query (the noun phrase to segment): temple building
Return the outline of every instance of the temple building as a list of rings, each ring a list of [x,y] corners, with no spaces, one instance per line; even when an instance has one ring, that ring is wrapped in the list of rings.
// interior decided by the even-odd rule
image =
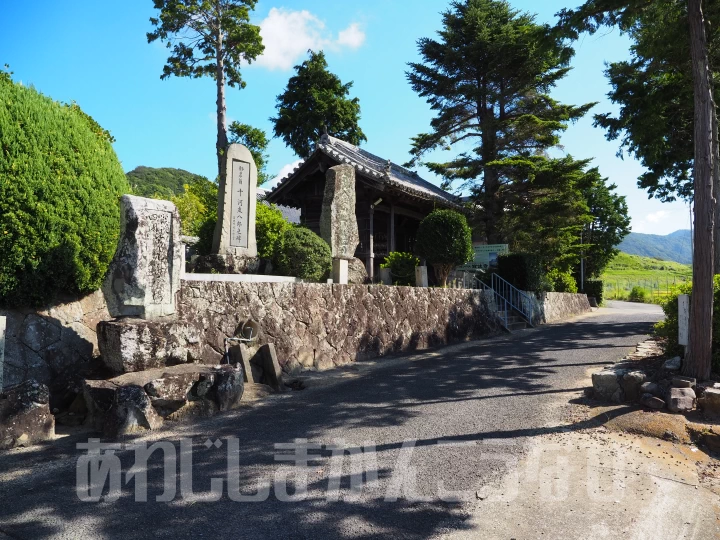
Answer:
[[[435,208],[461,209],[461,203],[459,198],[421,178],[416,173],[334,137],[323,134],[313,153],[267,195],[266,200],[275,204],[300,209],[300,222],[318,234],[325,184],[325,173],[331,167],[342,164],[351,164],[356,170],[356,215],[358,223],[360,241],[354,256],[365,262],[370,278],[378,274],[378,267],[388,253],[394,251],[413,252],[418,223]]]

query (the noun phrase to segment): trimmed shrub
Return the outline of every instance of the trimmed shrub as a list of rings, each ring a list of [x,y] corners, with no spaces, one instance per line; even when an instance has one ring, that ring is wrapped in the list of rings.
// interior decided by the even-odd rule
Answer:
[[[281,244],[283,234],[294,226],[284,218],[281,211],[274,205],[269,205],[261,203],[257,204],[256,215],[256,231],[258,255],[261,258],[272,260],[276,258],[276,252],[279,248]]]
[[[285,231],[281,238],[279,249],[276,249],[276,257],[273,263],[284,275],[297,277],[305,280],[319,282],[327,278],[331,270],[332,260],[330,247],[322,238],[307,228],[301,227],[294,227]]]
[[[604,295],[604,282],[600,280],[585,280],[584,285],[584,293],[586,293],[588,297],[594,297],[598,304],[602,304]]]
[[[30,88],[14,83],[8,73],[0,71],[0,302],[11,305],[42,305],[62,292],[73,294],[86,293],[99,288],[116,249],[119,232],[119,196],[130,191],[124,173],[111,144],[114,138],[77,106],[58,103]]]
[[[497,271],[498,275],[520,290],[534,292],[542,292],[549,288],[543,283],[549,283],[542,270],[539,258],[535,255],[528,253],[520,253],[501,254],[498,258],[498,267]]]
[[[420,264],[420,260],[411,253],[401,252],[391,252],[386,256],[385,260],[379,267],[390,269],[392,279],[394,284],[404,286],[411,286],[415,284],[415,268]]]
[[[684,356],[683,346],[678,344],[678,331],[679,323],[678,296],[682,294],[692,295],[692,282],[686,282],[671,289],[670,294],[661,304],[666,318],[655,325],[655,332],[657,336],[664,339],[664,352],[669,356]],[[712,339],[712,370],[716,373],[720,372],[720,275],[714,275],[714,284],[713,320]]]
[[[554,269],[547,273],[547,278],[552,284],[554,292],[578,293],[577,283],[571,273],[567,272],[563,272],[557,269]]]
[[[456,267],[464,264],[474,258],[471,230],[464,215],[452,210],[434,210],[420,222],[416,237],[416,251],[419,256],[427,260],[427,263],[433,266],[439,283],[442,287],[446,286],[448,274]]]
[[[628,297],[628,301],[640,303],[644,303],[646,299],[646,291],[642,288],[638,286],[634,286],[630,292]]]

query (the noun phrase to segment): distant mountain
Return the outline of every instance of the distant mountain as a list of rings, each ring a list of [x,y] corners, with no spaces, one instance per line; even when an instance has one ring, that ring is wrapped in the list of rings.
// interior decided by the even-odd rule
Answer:
[[[190,184],[196,179],[204,179],[204,177],[189,172],[185,170],[172,168],[156,168],[140,166],[125,174],[132,189],[132,194],[144,197],[152,197],[157,196],[168,199],[172,196],[183,193],[184,189],[184,184]]]
[[[690,230],[679,230],[667,235],[658,235],[639,233],[630,233],[617,248],[621,251],[629,254],[655,258],[687,264],[692,264],[691,246],[692,242]]]

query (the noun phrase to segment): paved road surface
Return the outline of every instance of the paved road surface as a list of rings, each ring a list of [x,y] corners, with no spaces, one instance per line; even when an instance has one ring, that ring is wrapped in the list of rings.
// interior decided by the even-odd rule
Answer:
[[[256,485],[280,479],[285,472],[307,470],[308,492],[300,501],[283,502],[282,484],[263,502],[235,502],[226,495],[215,503],[176,496],[170,503],[154,501],[162,491],[162,451],[152,455],[148,475],[150,502],[135,502],[132,482],[125,484],[125,474],[133,463],[132,451],[119,451],[123,472],[123,491],[118,501],[81,502],[76,495],[76,464],[80,454],[70,437],[51,447],[29,449],[0,454],[0,538],[41,539],[45,538],[120,539],[170,538],[174,540],[205,538],[424,538],[461,531],[479,539],[492,537],[473,526],[477,492],[501,480],[527,453],[537,435],[560,432],[558,405],[580,395],[588,370],[617,360],[638,343],[662,315],[657,307],[615,303],[613,307],[567,323],[551,325],[510,338],[464,344],[419,357],[384,360],[334,373],[329,384],[311,384],[307,390],[275,397],[255,406],[154,435],[145,441],[171,441],[177,449],[181,438],[192,437],[194,488],[199,495],[209,490],[211,478],[227,478],[226,446],[235,437],[239,448],[239,482],[241,491],[251,495]],[[299,438],[324,447],[309,451],[312,459],[306,469],[277,461],[277,443],[291,443]],[[363,489],[350,492],[351,472],[365,469]],[[342,455],[331,447],[334,443],[348,449]],[[221,441],[220,449],[204,443]]]

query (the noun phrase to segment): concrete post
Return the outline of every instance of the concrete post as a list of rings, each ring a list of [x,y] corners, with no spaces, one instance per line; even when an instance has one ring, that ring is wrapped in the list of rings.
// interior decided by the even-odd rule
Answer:
[[[678,343],[684,346],[688,346],[689,330],[689,323],[690,301],[689,295],[679,295],[678,298]]]
[[[419,266],[415,268],[416,287],[428,287],[428,279],[427,266]]]
[[[345,259],[334,258],[332,262],[332,277],[333,283],[338,284],[348,284],[349,266],[349,261]]]

